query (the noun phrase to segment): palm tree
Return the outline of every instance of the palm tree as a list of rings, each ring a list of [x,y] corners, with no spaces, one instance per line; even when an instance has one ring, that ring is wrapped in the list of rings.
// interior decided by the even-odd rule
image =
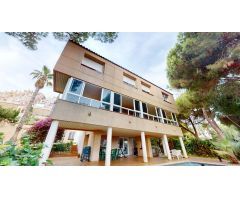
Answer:
[[[18,141],[17,140],[18,135],[27,119],[33,105],[36,97],[40,89],[44,88],[44,86],[52,86],[52,84],[51,80],[53,79],[53,75],[48,67],[44,65],[41,71],[38,70],[34,70],[30,75],[32,75],[34,80],[35,79],[36,79],[35,86],[35,90],[25,110],[23,115],[20,120],[14,134],[11,138],[10,141],[14,142]]]

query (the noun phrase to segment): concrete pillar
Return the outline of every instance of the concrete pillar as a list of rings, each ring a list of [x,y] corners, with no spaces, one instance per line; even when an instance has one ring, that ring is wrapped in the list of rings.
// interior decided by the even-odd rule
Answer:
[[[52,121],[50,128],[48,132],[47,136],[43,145],[42,154],[41,154],[42,156],[39,161],[39,165],[44,165],[44,164],[49,157],[54,141],[57,133],[59,122],[60,121]]]
[[[81,131],[78,131],[78,138],[77,142],[78,154],[81,156],[84,145],[85,136],[85,132]]]
[[[147,151],[147,155],[149,158],[153,158],[152,147],[151,142],[151,138],[149,137],[147,137],[146,140]]]
[[[108,127],[107,132],[107,138],[106,151],[105,162],[105,166],[110,166],[111,162],[111,154],[112,138],[112,127]]]
[[[86,145],[92,147],[93,146],[94,138],[94,133],[90,132],[89,133],[88,144]]]
[[[187,158],[188,158],[188,157],[185,147],[183,140],[181,136],[179,136],[179,138],[182,150],[183,154],[184,157]]]
[[[93,146],[92,147],[90,161],[99,161],[99,154],[101,142],[101,134],[97,134],[97,132],[94,136]]]
[[[166,155],[167,157],[167,152],[166,148],[163,137],[162,140],[162,144],[165,157]]]
[[[141,132],[141,142],[142,146],[143,160],[144,162],[148,162],[147,153],[146,147],[145,134],[144,132]]]
[[[168,140],[166,135],[163,135],[163,139],[165,146],[167,154],[168,159],[171,160],[172,159],[169,147]]]

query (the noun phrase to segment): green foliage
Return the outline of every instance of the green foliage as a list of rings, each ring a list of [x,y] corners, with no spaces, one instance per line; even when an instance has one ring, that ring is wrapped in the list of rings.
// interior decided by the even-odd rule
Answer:
[[[214,151],[216,148],[211,142],[210,140],[203,140],[196,138],[195,138],[191,136],[185,136],[184,138],[184,142],[186,150],[188,153],[189,154],[206,157],[216,157],[216,153]],[[180,145],[178,140],[175,141],[179,144],[176,145],[179,146]]]
[[[56,142],[58,143],[54,143],[53,146],[52,151],[55,152],[69,152],[71,151],[72,143],[72,142],[65,143],[61,142]]]
[[[40,143],[36,144],[32,144],[30,143],[30,139],[28,135],[23,136],[21,139],[21,145],[19,146],[11,142],[6,142],[4,145],[3,140],[3,133],[0,133],[0,166],[18,165],[19,166],[38,166],[39,164],[39,159],[41,155],[42,146],[44,146]]]
[[[212,143],[217,149],[216,153],[221,155],[227,158],[228,157],[235,159],[234,157],[238,157],[236,158],[240,159],[240,133],[234,126],[230,126],[230,127],[222,125],[223,126],[221,126],[225,134],[223,139],[220,140],[218,139],[217,138],[212,141]]]
[[[79,44],[80,44],[86,41],[90,38],[100,41],[104,43],[111,43],[117,38],[118,34],[119,33],[113,32],[53,32],[52,34],[54,38],[58,40],[63,41],[71,40]],[[32,50],[37,50],[37,46],[38,42],[47,37],[50,34],[47,32],[7,32],[5,33],[16,38],[25,46],[29,49]]]
[[[18,121],[17,117],[18,117],[20,111],[18,110],[13,109],[9,108],[4,108],[0,106],[0,121],[4,120],[8,120],[10,122],[14,123]]]

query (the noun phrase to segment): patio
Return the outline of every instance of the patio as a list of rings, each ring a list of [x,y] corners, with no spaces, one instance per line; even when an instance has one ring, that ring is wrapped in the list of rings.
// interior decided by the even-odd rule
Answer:
[[[130,157],[124,158],[119,158],[121,159],[111,161],[111,166],[151,166],[171,164],[183,162],[202,162],[210,164],[228,164],[227,161],[223,160],[223,162],[219,162],[219,160],[214,158],[191,157],[187,158],[189,159],[184,158],[179,160],[175,159],[174,159],[170,161],[166,158],[162,158],[156,157],[152,158],[148,158],[148,163],[144,163],[142,157],[128,156]],[[104,166],[104,161],[92,162],[80,162],[80,159],[76,157],[53,157],[49,159],[52,160],[54,166]]]

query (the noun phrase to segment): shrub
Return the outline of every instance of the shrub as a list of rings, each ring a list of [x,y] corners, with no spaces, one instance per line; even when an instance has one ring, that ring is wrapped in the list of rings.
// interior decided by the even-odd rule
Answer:
[[[18,117],[20,111],[18,110],[17,110],[10,108],[4,108],[0,106],[0,121],[4,120],[8,120],[10,122],[14,123],[18,121],[17,117]]]
[[[30,138],[27,134],[21,138],[21,144],[22,145],[18,146],[11,142],[7,142],[3,145],[3,133],[0,133],[0,166],[18,165],[19,166],[38,166],[39,164],[39,159],[41,156],[42,145],[41,143],[35,144],[31,144],[30,142]]]
[[[44,142],[47,135],[49,129],[51,125],[52,120],[51,118],[48,118],[41,120],[35,123],[27,132],[31,137],[31,142],[33,143],[37,143],[41,142],[42,143]],[[64,132],[64,129],[60,128],[59,127],[56,136],[55,141],[61,140],[63,136]]]
[[[55,143],[53,145],[52,151],[57,152],[69,152],[70,151],[72,146],[72,142],[65,143],[59,142]]]

